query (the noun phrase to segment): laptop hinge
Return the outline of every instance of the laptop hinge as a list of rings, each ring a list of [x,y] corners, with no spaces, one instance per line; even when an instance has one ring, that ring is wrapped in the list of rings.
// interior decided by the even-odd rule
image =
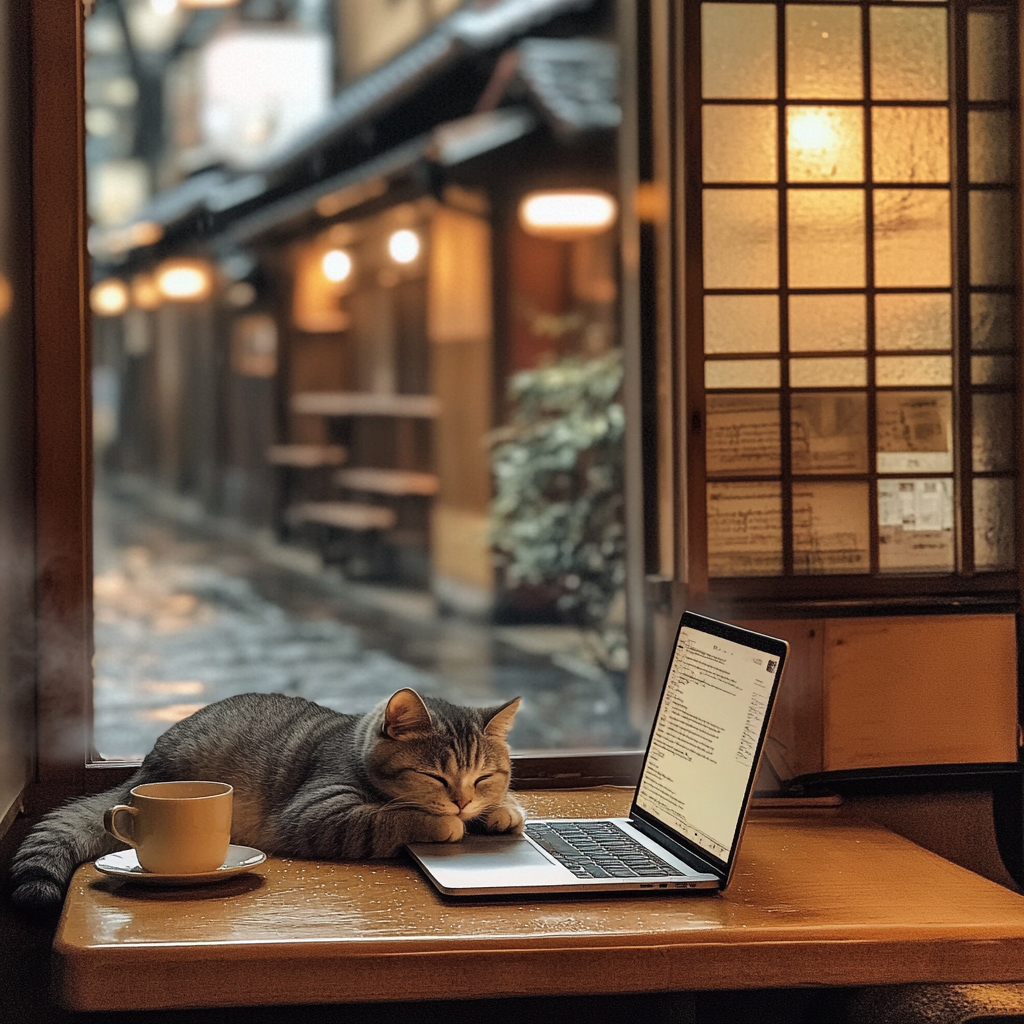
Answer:
[[[627,820],[635,828],[649,838],[654,840],[667,849],[693,869],[703,873],[712,874],[720,878],[724,878],[724,872],[688,849],[684,847],[671,837],[643,819],[631,815]]]

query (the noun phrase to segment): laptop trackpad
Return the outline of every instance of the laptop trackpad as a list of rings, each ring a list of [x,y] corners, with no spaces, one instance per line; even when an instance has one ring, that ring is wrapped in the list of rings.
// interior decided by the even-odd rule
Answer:
[[[460,842],[448,844],[410,844],[409,849],[414,856],[442,885],[458,888],[498,884],[498,878],[505,885],[539,884],[564,884],[567,880],[575,881],[574,876],[565,868],[552,862],[527,840],[521,837],[483,836],[469,836]]]

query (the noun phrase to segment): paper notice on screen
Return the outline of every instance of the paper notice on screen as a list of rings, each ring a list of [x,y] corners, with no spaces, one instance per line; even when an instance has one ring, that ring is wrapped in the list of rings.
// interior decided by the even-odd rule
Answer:
[[[637,806],[722,861],[729,857],[751,776],[756,768],[755,759],[779,659],[758,650],[685,626],[681,629],[637,796]]]

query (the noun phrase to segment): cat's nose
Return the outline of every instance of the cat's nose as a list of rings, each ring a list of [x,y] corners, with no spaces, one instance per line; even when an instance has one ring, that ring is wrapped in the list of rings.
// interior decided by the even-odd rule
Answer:
[[[466,808],[473,799],[472,795],[461,794],[456,799],[457,806],[459,807],[460,811]]]

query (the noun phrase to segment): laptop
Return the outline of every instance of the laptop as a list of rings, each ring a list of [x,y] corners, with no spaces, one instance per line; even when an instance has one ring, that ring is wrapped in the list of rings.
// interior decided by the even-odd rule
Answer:
[[[528,820],[523,836],[469,836],[456,844],[420,843],[408,845],[411,855],[437,889],[446,895],[471,897],[534,894],[725,890],[736,860],[759,761],[788,650],[787,642],[690,612],[683,613],[628,818]]]

